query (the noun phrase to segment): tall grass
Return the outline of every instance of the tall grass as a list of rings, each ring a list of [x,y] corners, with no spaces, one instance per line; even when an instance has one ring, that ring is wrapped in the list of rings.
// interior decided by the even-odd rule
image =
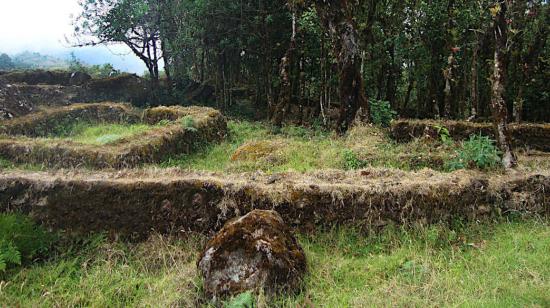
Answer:
[[[259,299],[257,304],[275,307],[302,307],[312,304],[316,307],[424,306],[483,306],[502,307],[533,306],[546,307],[550,302],[550,224],[547,219],[479,224],[471,224],[451,228],[444,226],[418,227],[408,230],[389,227],[380,232],[367,235],[351,229],[341,229],[298,236],[308,258],[309,268],[305,291],[298,295],[271,300]],[[209,305],[202,299],[201,282],[196,270],[196,257],[205,240],[201,235],[180,238],[155,235],[145,242],[135,244],[109,240],[100,235],[81,238],[67,238],[59,243],[49,258],[8,272],[0,278],[0,303],[9,306],[168,306],[193,307]]]

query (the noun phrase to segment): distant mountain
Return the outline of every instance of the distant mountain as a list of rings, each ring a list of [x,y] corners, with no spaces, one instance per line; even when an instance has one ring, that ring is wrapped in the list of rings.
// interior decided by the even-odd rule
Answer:
[[[72,58],[71,54],[81,63],[87,65],[96,65],[111,64],[116,69],[123,72],[128,72],[142,75],[146,70],[145,65],[124,46],[119,45],[117,46],[98,46],[78,48],[70,48],[53,50],[37,52],[33,51],[25,51],[15,54],[8,55],[15,69],[68,69],[71,63]],[[2,51],[0,49],[0,56]]]
[[[12,61],[15,67],[19,69],[67,69],[70,65],[69,61],[56,57],[48,55],[44,55],[37,52],[24,51],[20,53],[13,56]]]

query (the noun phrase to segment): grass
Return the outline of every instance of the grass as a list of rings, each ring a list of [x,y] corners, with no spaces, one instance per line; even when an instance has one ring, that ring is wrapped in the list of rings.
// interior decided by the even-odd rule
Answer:
[[[296,296],[276,299],[266,306],[283,307],[304,307],[309,303],[319,307],[412,306],[544,306],[550,305],[550,253],[550,222],[546,220],[523,220],[469,225],[452,229],[442,226],[422,227],[406,230],[387,228],[383,232],[366,236],[351,229],[335,230],[313,235],[300,235],[299,239],[308,257],[310,272],[307,277],[305,291]],[[49,257],[10,271],[0,277],[0,302],[8,306],[170,306],[192,307],[207,305],[201,298],[201,281],[197,275],[195,261],[206,238],[199,235],[180,238],[155,235],[145,242],[135,244],[107,240],[104,236],[96,235],[90,237],[61,239],[51,251]],[[265,300],[260,300],[259,304],[265,304]]]
[[[452,147],[439,142],[427,143],[417,140],[405,145],[395,143],[388,137],[386,129],[370,126],[356,127],[345,136],[341,136],[319,129],[311,129],[293,126],[286,126],[278,131],[263,122],[229,121],[228,126],[230,134],[226,140],[218,144],[205,145],[199,152],[188,155],[171,157],[160,165],[164,167],[178,167],[189,170],[198,170],[228,172],[264,171],[269,173],[290,171],[305,172],[323,169],[345,169],[375,166],[415,170],[430,166],[436,169],[443,169],[443,164],[453,153]],[[247,154],[238,159],[232,159],[237,151]],[[349,159],[356,159],[355,163],[350,164]]]
[[[83,123],[81,122],[69,127],[64,127],[58,132],[56,137],[70,140],[77,143],[95,145],[104,145],[114,143],[125,138],[141,134],[153,128],[154,126],[143,124],[97,124]]]
[[[192,154],[172,156],[156,166],[166,167],[176,167],[192,171],[212,171],[229,173],[262,171],[267,173],[288,172],[286,171],[307,172],[328,169],[339,169],[343,170],[358,169],[370,166],[399,169],[409,171],[427,168],[446,172],[456,170],[449,162],[454,162],[461,152],[461,144],[450,140],[415,139],[408,143],[398,143],[389,138],[387,129],[375,126],[359,126],[353,128],[343,137],[319,128],[314,129],[294,126],[286,126],[281,129],[275,129],[265,122],[235,121],[228,121],[229,136],[223,142],[212,144],[205,144]],[[68,127],[60,127],[52,138],[65,139],[84,144],[103,145],[115,143],[128,137],[141,134],[155,127],[142,124],[125,125],[119,124],[100,124],[79,123]],[[550,161],[547,156],[527,156],[520,153],[520,169],[531,171],[547,168]],[[13,169],[44,170],[40,166],[30,165],[13,165],[4,160],[0,160],[0,168]],[[193,119],[184,118],[181,125],[193,129]],[[501,168],[497,166],[486,172],[500,172]]]
[[[270,172],[278,172],[292,170],[304,172],[319,168],[336,167],[338,162],[334,160],[338,157],[336,143],[340,142],[325,132],[292,127],[287,127],[277,134],[272,133],[272,128],[265,123],[229,121],[228,126],[230,134],[226,140],[218,144],[206,145],[197,153],[171,158],[162,164],[163,167],[179,167],[185,169],[234,172],[260,170]],[[230,158],[240,146],[252,142],[273,142],[281,139],[285,140],[285,145],[277,150],[276,157],[269,157],[271,153],[266,153],[265,157],[251,160],[234,161]]]

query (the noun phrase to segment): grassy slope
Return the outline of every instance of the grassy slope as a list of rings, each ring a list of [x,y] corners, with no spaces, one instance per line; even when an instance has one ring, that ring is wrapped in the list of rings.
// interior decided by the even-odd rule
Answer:
[[[548,221],[543,222],[531,220],[520,222],[502,222],[493,224],[471,225],[456,231],[441,227],[420,228],[407,231],[388,229],[383,233],[366,237],[350,230],[328,232],[311,236],[301,235],[300,240],[308,257],[311,272],[307,279],[307,290],[298,296],[280,299],[271,305],[293,307],[313,302],[316,307],[335,307],[385,305],[426,306],[458,305],[473,306],[501,306],[550,305],[550,253],[550,225]],[[143,243],[133,244],[110,242],[99,236],[59,243],[49,259],[8,272],[0,285],[0,302],[9,306],[169,306],[193,307],[200,302],[200,280],[196,274],[195,263],[198,252],[205,239],[201,236],[179,239],[155,236]]]

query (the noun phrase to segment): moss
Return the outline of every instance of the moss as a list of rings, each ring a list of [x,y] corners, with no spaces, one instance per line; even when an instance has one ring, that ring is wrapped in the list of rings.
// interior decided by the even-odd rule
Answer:
[[[289,144],[283,140],[262,140],[260,141],[254,141],[246,143],[240,147],[235,151],[231,157],[231,161],[254,161],[260,159],[277,160],[278,152]]]
[[[404,225],[441,223],[450,224],[460,220],[480,220],[505,214],[550,215],[550,173],[533,173],[504,176],[488,176],[481,173],[461,171],[447,174],[426,170],[419,172],[406,172],[384,169],[367,169],[357,172],[328,171],[309,174],[286,173],[277,175],[276,182],[271,176],[254,173],[219,176],[211,173],[193,174],[176,170],[147,170],[108,172],[61,172],[57,173],[13,172],[0,173],[0,211],[15,211],[25,213],[53,228],[72,230],[77,232],[108,231],[127,236],[144,236],[153,230],[164,232],[184,230],[207,232],[221,228],[226,221],[255,209],[275,209],[292,227],[308,232],[345,225],[373,229],[392,224]]]
[[[274,295],[282,291],[297,291],[301,289],[304,276],[307,268],[305,255],[291,231],[277,212],[271,211],[254,210],[239,219],[228,222],[206,245],[197,264],[205,279],[205,291],[210,296],[227,296],[236,295],[249,290],[260,291],[261,288],[270,295]]]

